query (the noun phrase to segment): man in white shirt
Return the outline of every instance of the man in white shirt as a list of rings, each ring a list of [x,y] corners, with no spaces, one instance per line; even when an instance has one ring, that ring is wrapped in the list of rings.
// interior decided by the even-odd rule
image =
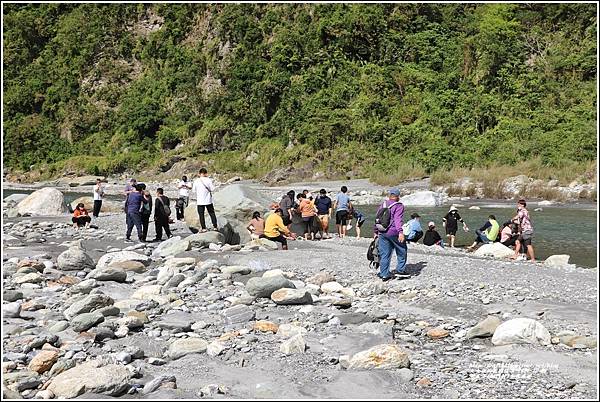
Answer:
[[[189,203],[189,192],[192,188],[192,185],[188,181],[187,176],[183,176],[181,180],[178,185],[178,190],[179,196],[176,205],[176,211],[177,217],[176,215],[177,220],[184,220],[184,211]]]
[[[94,202],[93,211],[93,218],[97,218],[101,209],[103,197],[104,195],[104,189],[101,182],[100,178],[96,179],[96,183],[93,189],[93,198]]]
[[[208,212],[213,226],[213,230],[218,231],[217,220],[213,204],[212,193],[215,189],[213,182],[207,175],[207,171],[204,167],[199,170],[200,177],[194,180],[192,190],[196,191],[197,208],[201,227],[201,232],[207,232],[204,213],[205,213],[205,208]]]

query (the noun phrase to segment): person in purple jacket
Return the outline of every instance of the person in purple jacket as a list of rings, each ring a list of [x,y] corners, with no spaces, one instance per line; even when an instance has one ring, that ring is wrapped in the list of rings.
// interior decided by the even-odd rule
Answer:
[[[390,224],[385,232],[380,231],[375,227],[375,237],[378,237],[378,245],[380,257],[380,271],[378,275],[384,282],[393,278],[393,271],[389,270],[391,259],[392,251],[395,250],[397,259],[397,265],[395,273],[398,277],[409,277],[405,270],[407,255],[407,247],[402,227],[403,223],[404,206],[399,200],[400,191],[397,188],[389,189],[389,198],[378,208],[377,217],[379,213],[385,206],[389,209],[390,215]]]

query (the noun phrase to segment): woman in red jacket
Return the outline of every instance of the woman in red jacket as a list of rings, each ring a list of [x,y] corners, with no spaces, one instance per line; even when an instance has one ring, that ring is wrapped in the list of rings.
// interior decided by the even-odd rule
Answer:
[[[76,208],[73,214],[72,220],[74,229],[80,229],[78,228],[84,226],[87,228],[90,226],[91,218],[85,208],[83,203],[79,203]]]

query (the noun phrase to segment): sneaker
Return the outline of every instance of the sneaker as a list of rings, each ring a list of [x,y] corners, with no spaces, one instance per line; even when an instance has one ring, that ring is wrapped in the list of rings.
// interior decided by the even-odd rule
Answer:
[[[386,282],[394,278],[392,277],[394,276],[389,276],[387,277],[380,277],[383,282]]]
[[[517,261],[525,261],[526,259],[526,257],[522,255],[520,255],[514,260]]]
[[[123,241],[126,243],[133,243],[133,241],[129,238],[127,238]]]
[[[394,273],[394,277],[398,279],[407,279],[411,277],[411,275],[405,272],[396,273],[398,272]]]

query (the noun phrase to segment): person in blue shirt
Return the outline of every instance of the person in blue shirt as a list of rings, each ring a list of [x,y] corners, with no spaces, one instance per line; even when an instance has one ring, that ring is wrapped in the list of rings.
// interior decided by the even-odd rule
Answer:
[[[332,210],[332,203],[331,199],[327,196],[327,192],[325,189],[321,189],[318,196],[315,199],[314,204],[317,209],[318,218],[320,222],[321,226],[321,230],[319,231],[321,239],[329,239],[330,237],[328,231],[329,224],[329,220],[331,216]]]
[[[137,184],[133,190],[127,196],[126,225],[127,223],[126,242],[131,242],[131,233],[134,226],[136,227],[138,238],[140,242],[143,242],[143,236],[142,219],[140,211],[142,205],[144,201],[144,198],[142,194],[143,188],[140,184]]]
[[[336,199],[333,206],[333,209],[336,209],[336,226],[338,234],[340,238],[344,238],[346,234],[346,229],[348,217],[348,213],[352,205],[350,198],[347,194],[348,190],[346,186],[341,186],[341,192],[337,194]]]
[[[408,225],[408,233],[406,237],[407,242],[417,242],[423,235],[423,231],[420,222],[420,215],[417,213],[413,213],[411,216],[411,220],[408,221],[406,225]]]

